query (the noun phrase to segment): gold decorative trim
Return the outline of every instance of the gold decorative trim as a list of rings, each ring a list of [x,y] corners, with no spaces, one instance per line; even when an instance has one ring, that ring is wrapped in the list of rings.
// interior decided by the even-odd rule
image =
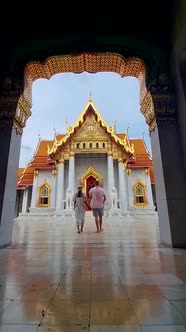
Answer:
[[[28,107],[22,97],[21,95],[20,99],[17,95],[13,96],[9,95],[11,96],[0,96],[0,127],[3,128],[8,128],[12,127],[16,129],[17,134],[22,134],[23,130],[26,124],[26,122],[31,113],[28,108]]]
[[[123,163],[123,159],[121,155],[119,153],[118,158],[118,163]]]
[[[86,192],[86,180],[91,176],[92,176],[97,179],[99,180],[100,185],[103,185],[103,179],[98,171],[96,171],[96,170],[92,165],[90,166],[89,166],[87,170],[83,173],[80,179],[80,183],[82,186],[84,191]]]
[[[148,92],[144,98],[142,104],[141,103],[141,108],[140,110],[143,115],[144,115],[146,122],[147,123],[149,127],[149,131],[151,131],[155,128],[156,124],[155,119],[155,114],[154,107],[151,94]]]
[[[149,168],[145,168],[145,175],[148,176],[150,175],[150,171]]]
[[[34,171],[34,178],[36,178],[38,176],[39,172],[36,168]]]
[[[125,77],[130,76],[136,77],[139,81],[140,87],[140,102],[142,101],[146,93],[145,74],[145,66],[142,60],[134,57],[126,59],[121,55],[116,53],[95,53],[86,52],[78,54],[73,54],[58,56],[53,56],[48,58],[42,63],[38,62],[34,62],[30,63],[25,67],[24,76],[25,86],[24,93],[24,97],[27,101],[31,108],[32,100],[32,85],[34,81],[40,78],[44,78],[49,79],[57,73],[74,73],[79,74],[83,72],[93,73],[100,72],[113,72],[119,74],[121,78]]]
[[[123,163],[124,172],[126,170],[127,168],[128,161],[126,159]]]
[[[64,164],[65,163],[64,156],[61,156],[59,160],[59,163],[63,163]]]
[[[115,134],[115,126],[108,126],[99,112],[92,101],[90,98],[87,104],[78,118],[78,119],[74,124],[73,126],[67,126],[67,129],[66,134],[59,142],[55,136],[53,147],[52,145],[51,149],[48,145],[48,154],[52,159],[58,151],[58,148],[65,144],[70,137],[75,133],[77,128],[81,126],[81,125],[84,121],[84,117],[86,113],[90,106],[91,106],[96,115],[97,123],[99,123],[102,127],[106,129],[107,133],[110,134],[115,143],[118,144],[123,147],[127,154],[130,156],[134,154],[134,148],[133,144],[132,147],[129,142],[126,138],[122,139]],[[112,150],[111,150],[108,145],[108,153],[106,154],[110,155],[112,154]]]
[[[132,171],[131,170],[130,168],[127,168],[127,172],[126,170],[128,176],[130,176]]]

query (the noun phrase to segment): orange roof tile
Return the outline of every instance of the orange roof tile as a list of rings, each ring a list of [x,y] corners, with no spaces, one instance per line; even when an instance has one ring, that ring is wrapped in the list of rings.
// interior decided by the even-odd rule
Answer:
[[[61,140],[64,136],[65,138],[65,134],[57,134],[56,137],[57,140]]]
[[[138,154],[149,154],[149,152],[148,152],[143,139],[129,139],[130,144],[134,144],[135,153]]]
[[[18,168],[18,179],[21,177],[25,168]]]
[[[129,168],[134,168],[132,169],[141,168],[149,168],[150,172],[151,183],[154,184],[154,172],[153,163],[152,159],[143,139],[129,139],[130,143],[130,144],[134,144],[135,158],[130,160],[128,164]]]
[[[17,185],[17,189],[24,189],[25,186],[32,186],[33,184],[34,169],[28,166],[24,169],[23,173],[19,179]]]
[[[47,156],[48,145],[51,149],[53,142],[54,141],[48,140],[41,140],[38,144],[38,146],[36,152],[34,156]]]
[[[36,151],[32,159],[29,164],[29,166],[35,169],[49,169],[53,168],[54,162],[48,156],[48,146],[51,147],[53,143],[53,141],[49,140],[40,140],[37,147]]]
[[[126,136],[126,134],[124,133],[116,133],[116,137],[117,136],[121,139],[123,140]]]

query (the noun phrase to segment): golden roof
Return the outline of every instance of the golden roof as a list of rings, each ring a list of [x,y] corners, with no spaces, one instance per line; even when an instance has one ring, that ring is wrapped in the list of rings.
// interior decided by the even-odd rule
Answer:
[[[57,136],[55,136],[54,142],[52,147],[48,146],[48,154],[51,158],[52,157],[58,152],[60,147],[69,141],[74,134],[75,133],[76,133],[78,128],[80,128],[81,124],[83,124],[87,115],[91,112],[95,115],[97,123],[99,123],[101,127],[105,129],[108,134],[110,134],[115,143],[116,143],[123,147],[128,155],[130,156],[134,154],[134,149],[133,145],[130,144],[125,134],[119,134],[119,135],[115,133],[115,122],[112,126],[108,126],[103,118],[97,109],[92,101],[92,99],[91,94],[90,94],[88,103],[87,103],[82,112],[73,126],[69,126],[67,123],[67,126],[66,135],[60,139],[59,140]]]

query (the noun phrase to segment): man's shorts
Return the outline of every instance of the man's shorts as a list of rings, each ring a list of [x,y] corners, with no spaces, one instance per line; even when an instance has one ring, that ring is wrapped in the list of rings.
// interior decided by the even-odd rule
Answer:
[[[92,208],[94,218],[95,217],[99,217],[97,216],[102,217],[104,213],[103,211],[103,208]]]

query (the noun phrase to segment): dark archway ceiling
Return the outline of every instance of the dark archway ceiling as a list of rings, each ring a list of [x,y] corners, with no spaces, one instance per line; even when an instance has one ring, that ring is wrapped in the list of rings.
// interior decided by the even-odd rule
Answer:
[[[111,51],[118,52],[122,47],[122,52],[130,53],[133,48],[137,51],[143,49],[151,53],[156,53],[158,49],[168,55],[171,49],[172,23],[175,7],[174,3],[178,4],[179,0],[159,0],[148,2],[143,0],[139,1],[134,0],[119,4],[111,3],[110,7],[107,6],[103,12],[97,7],[96,3],[87,4],[82,10],[80,5],[76,9],[72,3],[70,9],[67,2],[63,10],[62,4],[58,6],[51,3],[40,8],[36,5],[32,3],[22,8],[16,3],[12,5],[8,3],[1,15],[0,25],[1,29],[1,45],[0,60],[4,62],[4,68],[14,70],[18,62],[25,62],[33,60],[44,60],[47,56],[59,55],[61,50],[63,54],[77,53],[81,51]]]

